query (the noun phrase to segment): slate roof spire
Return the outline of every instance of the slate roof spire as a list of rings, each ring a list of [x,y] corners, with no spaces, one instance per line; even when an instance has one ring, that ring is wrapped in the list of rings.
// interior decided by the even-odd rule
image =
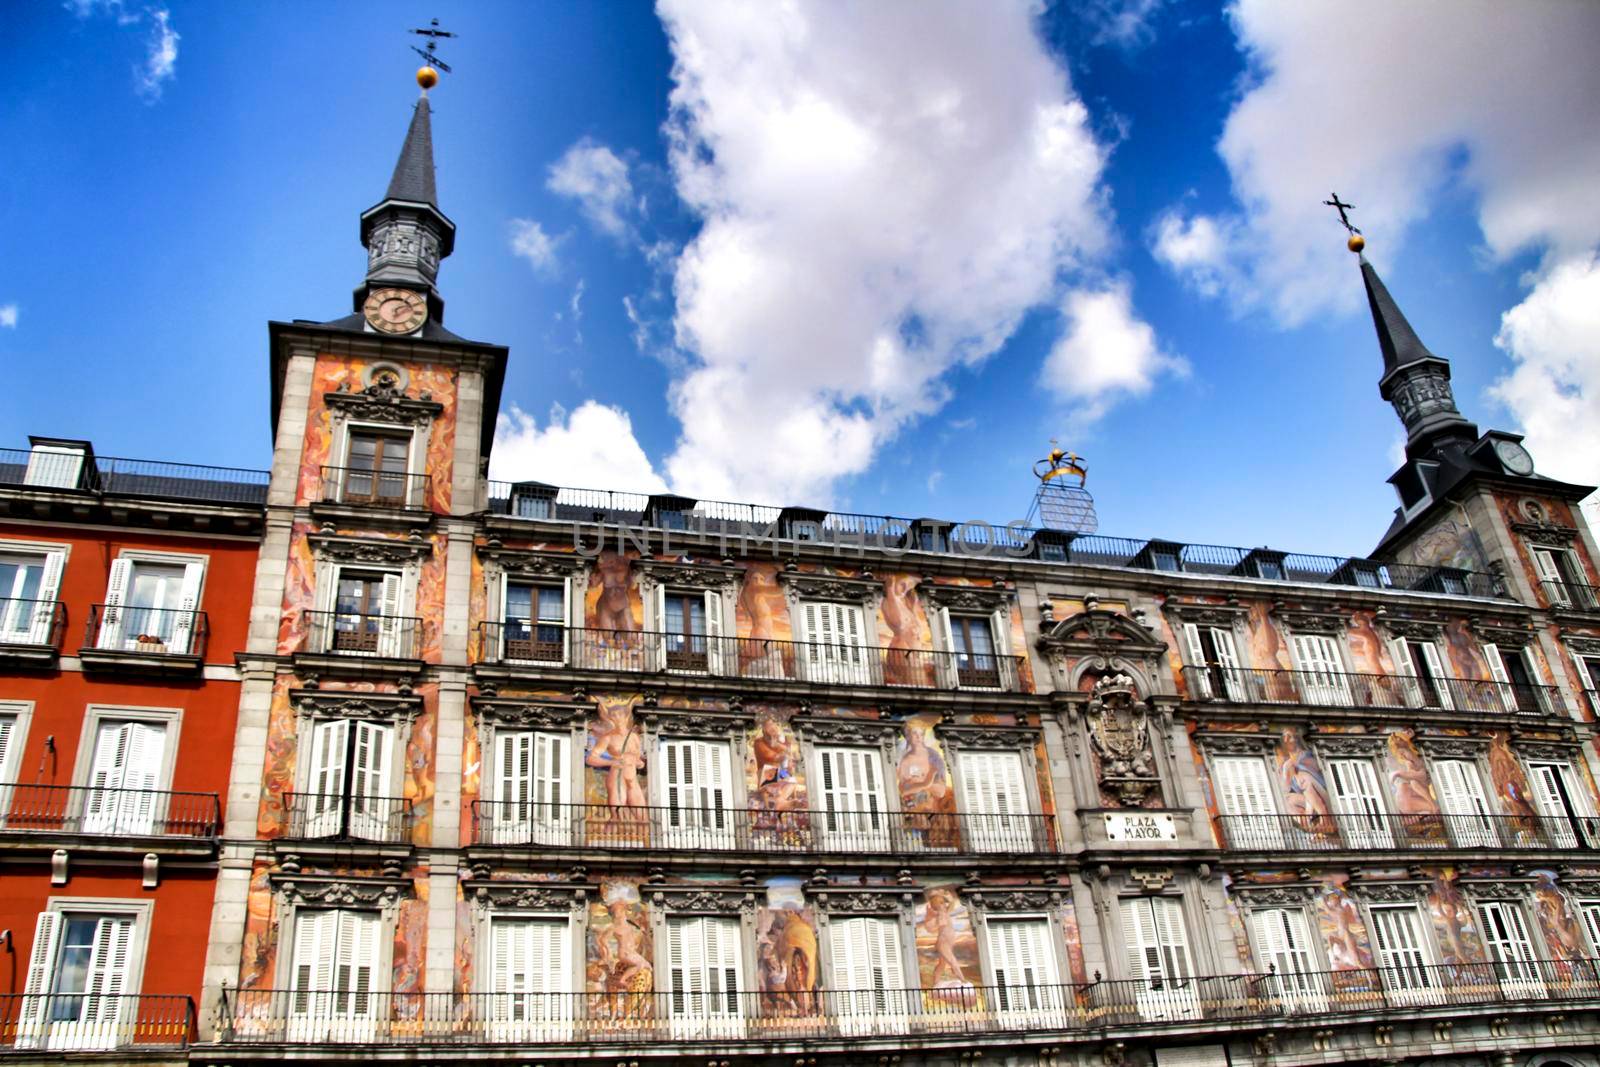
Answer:
[[[361,215],[360,238],[369,255],[365,280],[354,293],[355,310],[360,311],[367,294],[373,289],[395,287],[408,288],[428,295],[432,317],[442,319],[443,303],[435,287],[441,260],[453,252],[455,226],[438,208],[436,187],[430,103],[425,89],[417,102],[383,200]]]
[[[424,92],[417,103],[398,159],[384,199],[407,201],[437,206],[429,98]]]

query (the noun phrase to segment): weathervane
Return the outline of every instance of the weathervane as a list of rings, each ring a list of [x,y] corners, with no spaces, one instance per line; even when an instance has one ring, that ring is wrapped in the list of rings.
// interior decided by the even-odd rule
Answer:
[[[436,56],[437,41],[442,38],[455,38],[458,34],[440,29],[439,19],[431,19],[429,27],[412,29],[411,33],[429,38],[425,49],[411,45],[411,49],[424,59],[425,65],[418,70],[416,77],[424,92],[437,83],[439,70],[445,73],[452,73],[451,66]]]
[[[1334,207],[1337,211],[1341,223],[1350,235],[1347,241],[1347,245],[1352,252],[1360,253],[1364,246],[1365,242],[1360,230],[1352,225],[1348,217],[1347,210],[1353,210],[1355,205],[1340,200],[1335,191],[1331,200],[1323,201],[1324,205]]]

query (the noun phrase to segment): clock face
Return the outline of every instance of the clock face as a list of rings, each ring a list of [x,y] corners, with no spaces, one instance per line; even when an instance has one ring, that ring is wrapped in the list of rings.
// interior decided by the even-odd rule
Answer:
[[[1495,444],[1495,453],[1507,470],[1515,474],[1525,476],[1531,474],[1534,469],[1532,457],[1519,443],[1502,440]]]
[[[427,306],[425,298],[414,291],[396,288],[374,290],[369,294],[363,306],[365,318],[374,329],[390,334],[408,334],[419,328],[427,318]]]

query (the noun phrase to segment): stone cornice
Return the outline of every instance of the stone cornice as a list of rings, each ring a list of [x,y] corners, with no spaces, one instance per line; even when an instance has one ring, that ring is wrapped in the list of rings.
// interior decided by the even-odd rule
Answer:
[[[471,879],[463,883],[464,894],[478,907],[490,911],[580,911],[598,892],[598,886],[592,883],[551,881],[533,882],[518,882]]]
[[[1342,634],[1347,627],[1352,612],[1340,605],[1330,605],[1314,609],[1292,608],[1282,601],[1277,601],[1270,609],[1271,616],[1295,633],[1316,633],[1334,635]]]
[[[366,563],[403,566],[413,560],[430,557],[434,548],[432,542],[418,537],[396,538],[370,538],[343,536],[325,530],[308,535],[307,539],[317,557],[341,563]]]
[[[640,887],[643,894],[655,905],[675,913],[738,914],[744,911],[753,914],[758,904],[758,896],[765,896],[752,886],[702,883],[670,884],[647,883]]]
[[[285,872],[271,874],[270,882],[289,904],[300,906],[394,908],[411,884],[409,879],[332,875],[313,875]]]
[[[941,723],[937,731],[947,745],[955,749],[1026,750],[1032,749],[1039,739],[1040,731],[1037,727]]]
[[[788,570],[779,572],[778,579],[785,591],[786,597],[792,602],[804,599],[869,604],[882,597],[885,588],[876,578],[862,577],[849,577]]]
[[[443,405],[432,399],[431,393],[423,392],[416,398],[406,397],[400,390],[375,381],[365,389],[353,392],[343,388],[324,392],[323,398],[328,407],[355,419],[401,425],[415,425],[429,423],[443,411]]]
[[[989,614],[1007,609],[1016,598],[1015,591],[1002,585],[981,586],[940,583],[925,578],[917,585],[917,590],[930,604],[954,611],[979,612]]]
[[[354,692],[326,689],[302,689],[292,689],[289,694],[290,704],[299,715],[356,720],[409,722],[423,709],[422,697],[413,694]]]
[[[1213,626],[1230,627],[1247,619],[1250,609],[1235,598],[1229,598],[1228,602],[1222,604],[1185,602],[1169,599],[1162,605],[1161,612],[1182,622]]]
[[[1576,528],[1556,523],[1543,523],[1520,521],[1510,524],[1512,531],[1529,544],[1544,547],[1565,547],[1571,545],[1579,536]]]
[[[893,742],[900,734],[903,724],[897,720],[806,715],[793,717],[790,724],[797,733],[814,743],[852,745],[879,747]]]
[[[562,578],[586,573],[592,565],[592,559],[574,552],[549,551],[508,547],[494,539],[477,547],[479,558],[495,562],[506,576],[516,578]]]
[[[633,567],[641,573],[641,584],[656,584],[706,590],[736,589],[743,580],[745,568],[737,565],[650,560],[634,560]]]
[[[540,728],[563,730],[584,724],[594,709],[593,703],[569,702],[528,698],[474,696],[470,702],[475,713],[482,719],[500,727]]]
[[[962,897],[987,912],[1012,912],[1045,911],[1061,903],[1070,891],[1067,887],[1056,885],[1014,885],[1016,886],[966,887],[961,890]]]

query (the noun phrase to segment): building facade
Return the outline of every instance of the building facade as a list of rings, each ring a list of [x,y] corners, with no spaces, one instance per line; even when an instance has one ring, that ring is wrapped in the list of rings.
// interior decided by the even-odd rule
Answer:
[[[1600,997],[1600,803],[1593,772],[1600,658],[1600,554],[1575,505],[1590,490],[1540,477],[1514,434],[1480,433],[1455,409],[1446,362],[1426,350],[1369,264],[1360,262],[1384,361],[1380,388],[1409,432],[1395,521],[1371,557],[1344,558],[715,502],[485,480],[507,350],[446,331],[437,277],[455,230],[437,204],[427,97],[421,99],[385,198],[360,217],[369,266],[348,318],[270,325],[274,446],[249,594],[234,601],[239,692],[195,1040],[181,1053],[197,1063],[485,1060],[828,1064],[1594,1064]]]
[[[0,951],[12,957],[0,1018],[0,1049],[44,1058],[129,1048],[160,1057],[192,1040],[218,861],[221,809],[240,694],[234,655],[244,646],[246,611],[263,518],[264,474],[97,457],[89,442],[34,438],[28,450],[0,450],[0,928]]]

